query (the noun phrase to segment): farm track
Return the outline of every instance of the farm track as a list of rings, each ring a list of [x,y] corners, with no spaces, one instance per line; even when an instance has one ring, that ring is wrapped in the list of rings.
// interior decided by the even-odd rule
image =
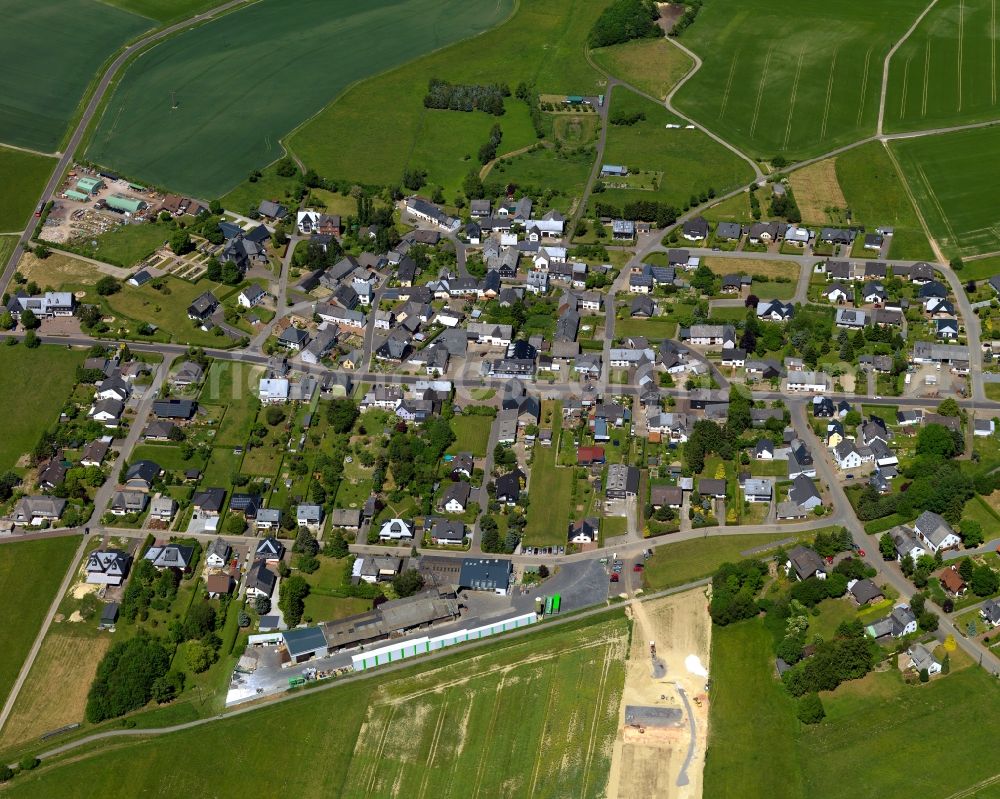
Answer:
[[[870,70],[870,62],[873,48],[869,48],[866,54],[863,75],[861,85],[861,94],[858,106],[858,114],[856,120],[856,125],[861,126],[867,92],[867,87]]]
[[[754,136],[759,116],[760,107],[763,99],[764,89],[773,52],[773,45],[768,51],[764,64],[760,80],[752,119],[749,131],[751,137]]]
[[[783,145],[783,149],[787,149],[788,142],[790,137],[792,122],[798,90],[804,56],[804,51],[800,51],[797,63],[796,71],[790,96],[789,110],[787,116],[784,140]]]
[[[836,48],[834,53],[830,68],[825,97],[824,111],[821,126],[821,132],[820,139],[825,141],[834,81],[834,73],[840,48]]]
[[[924,75],[922,86],[921,117],[926,117],[929,88],[930,74],[930,64],[931,42],[928,38],[925,48]]]
[[[936,4],[938,0],[932,0],[925,8],[899,40],[890,49],[883,62],[883,68],[878,119],[876,129],[875,137],[882,138],[884,131],[884,120],[889,77],[890,64],[893,56],[909,38],[924,18]]]
[[[963,102],[963,81],[962,79],[963,67],[964,34],[965,20],[965,5],[964,0],[960,0],[959,6],[958,23],[957,71],[957,111],[961,113]]]

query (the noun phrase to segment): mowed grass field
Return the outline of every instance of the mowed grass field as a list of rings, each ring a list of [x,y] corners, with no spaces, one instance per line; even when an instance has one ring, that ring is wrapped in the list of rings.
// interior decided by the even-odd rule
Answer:
[[[656,200],[682,207],[693,195],[712,189],[719,195],[753,179],[753,173],[749,164],[699,130],[683,128],[685,123],[658,104],[622,87],[616,87],[612,92],[610,114],[642,112],[646,118],[631,126],[609,126],[604,157],[606,163],[627,165],[631,172],[639,170],[662,172],[659,186],[656,190],[611,189],[593,196],[592,200],[622,205],[634,200]],[[666,124],[681,124],[681,128],[666,129]]]
[[[994,679],[960,653],[951,655],[952,673],[925,685],[905,686],[898,672],[875,673],[820,694],[828,716],[817,726],[800,725],[795,716],[796,704],[775,678],[772,635],[761,618],[713,630],[712,642],[709,747],[704,776],[704,795],[726,799],[822,796],[826,799],[846,799],[859,796],[898,797],[911,795],[916,784],[925,796],[997,797],[995,784],[977,793],[972,786],[995,777],[997,769],[992,750],[1000,714],[1000,699]],[[964,737],[961,749],[943,746],[935,735],[914,734],[916,730],[949,728],[967,723],[972,706],[979,725],[978,735]],[[752,725],[755,735],[745,734]]]
[[[553,446],[543,447],[536,443],[530,472],[528,492],[532,499],[528,507],[524,543],[533,546],[557,546],[567,542],[568,512],[570,506],[575,469],[556,466],[562,415],[560,403],[556,402],[552,414],[552,428]]]
[[[4,544],[0,549],[0,583],[5,587],[6,597],[0,609],[0,626],[4,631],[4,645],[0,650],[0,702],[5,701],[67,569],[80,541],[79,535]]]
[[[21,345],[0,348],[0,373],[5,375],[2,394],[4,401],[4,412],[0,418],[0,471],[5,471],[13,467],[22,454],[28,452],[34,447],[43,431],[56,423],[60,410],[76,381],[76,369],[84,360],[85,352],[54,345],[43,345],[36,349],[29,349]]]
[[[899,162],[908,185],[916,200],[932,234],[948,257],[1000,252],[1000,207],[996,202],[996,187],[1000,181],[1000,160],[994,156],[1000,149],[1000,128],[982,128],[922,138],[894,141],[890,145]]]
[[[521,186],[558,189],[562,196],[552,198],[552,206],[567,214],[573,206],[575,199],[581,196],[593,165],[594,151],[588,148],[577,154],[564,151],[560,154],[551,148],[544,147],[517,155],[499,162],[492,168],[484,182],[512,183]]]
[[[448,194],[458,189],[462,178],[472,169],[478,169],[477,150],[487,140],[491,126],[498,121],[504,132],[499,152],[509,152],[536,141],[524,104],[512,97],[506,100],[507,114],[499,118],[476,112],[427,111],[422,105],[429,79],[440,78],[457,83],[507,83],[513,91],[521,80],[533,84],[539,93],[595,95],[603,91],[605,79],[585,61],[585,46],[590,27],[609,0],[520,0],[515,14],[504,24],[476,38],[464,41],[353,87],[289,137],[288,146],[308,166],[327,177],[370,184],[396,183],[407,168],[428,170],[428,182],[443,186]],[[487,5],[491,17],[497,3],[477,4],[480,19]]]
[[[675,99],[678,107],[750,154],[764,159],[779,155],[791,160],[818,154],[872,133],[877,120],[883,57],[926,5],[922,0],[889,0],[875,4],[858,0],[846,0],[832,14],[829,4],[818,1],[776,0],[765,5],[723,0],[706,4],[695,23],[684,34],[681,41],[704,59],[703,67],[680,89]]]
[[[464,415],[452,418],[452,426],[456,439],[450,447],[448,452],[471,452],[476,458],[485,456],[493,420],[490,416]]]
[[[623,687],[629,628],[621,613],[614,612],[516,639],[498,639],[473,654],[458,653],[442,661],[302,696],[294,701],[264,707],[245,715],[145,741],[126,742],[27,773],[11,784],[10,796],[203,796],[206,785],[221,786],[219,795],[243,796],[262,780],[274,778],[275,734],[280,731],[282,758],[280,782],[289,796],[368,797],[515,797],[595,797],[604,796]],[[194,752],[229,752],[225,758],[191,757]]]
[[[4,23],[0,30],[0,50],[4,55],[4,69],[0,77],[0,141],[46,152],[57,151],[66,128],[95,73],[109,55],[125,42],[153,25],[149,19],[91,0],[9,0],[4,5]]]
[[[863,224],[870,229],[883,225],[894,226],[894,232],[889,253],[889,257],[919,260],[934,260],[934,255],[902,178],[882,144],[871,142],[841,154],[836,160],[836,175],[848,207],[852,212],[853,224]]]
[[[0,146],[0,175],[4,175],[5,189],[0,196],[0,232],[12,232],[21,230],[29,220],[44,186],[56,163],[55,159]]]
[[[352,83],[413,59],[429,51],[495,26],[510,14],[513,0],[378,0],[362,5],[345,0],[271,0],[251,5],[169,39],[144,54],[129,68],[109,101],[88,149],[88,158],[139,179],[203,197],[217,197],[229,191],[253,169],[263,166],[283,154],[279,139],[321,109]],[[365,147],[348,148],[344,155],[364,162]],[[331,148],[332,138],[325,138],[323,147],[344,150],[343,141]],[[176,92],[177,109],[171,108],[171,92]]]
[[[884,125],[886,132],[920,129],[995,119],[1000,115],[998,84],[1000,77],[997,48],[998,17],[996,0],[940,0],[893,56],[890,66]]]
[[[693,60],[667,38],[635,40],[622,44],[597,49],[590,53],[595,62],[611,75],[659,99],[664,98],[669,91],[693,66]]]

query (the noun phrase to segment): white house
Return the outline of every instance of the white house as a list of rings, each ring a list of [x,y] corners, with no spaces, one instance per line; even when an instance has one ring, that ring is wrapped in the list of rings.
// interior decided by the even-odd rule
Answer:
[[[862,459],[860,454],[852,441],[848,439],[844,439],[832,450],[839,467],[842,470],[858,468],[862,465]]]
[[[413,527],[411,523],[398,518],[394,518],[386,521],[382,526],[379,532],[379,539],[382,541],[412,541],[414,537]]]
[[[282,378],[261,378],[259,384],[259,398],[262,403],[267,404],[283,403],[288,401],[290,385],[288,379]]]
[[[925,545],[931,554],[946,550],[957,548],[962,541],[945,519],[938,514],[931,511],[924,511],[913,524],[913,528],[918,540]]]
[[[804,371],[789,373],[787,380],[787,389],[791,391],[799,391],[822,392],[827,390],[826,376],[819,372]]]
[[[240,291],[237,297],[237,303],[242,307],[250,309],[257,306],[267,297],[266,292],[257,284],[251,284]]]
[[[922,643],[916,643],[906,651],[909,656],[914,669],[919,672],[925,670],[929,676],[940,674],[942,670],[942,664],[936,660],[928,649]]]

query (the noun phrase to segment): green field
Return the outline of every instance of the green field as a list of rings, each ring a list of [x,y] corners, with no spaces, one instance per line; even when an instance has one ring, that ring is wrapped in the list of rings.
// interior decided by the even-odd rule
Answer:
[[[0,545],[0,583],[6,587],[7,598],[0,613],[0,624],[4,630],[4,646],[0,651],[0,701],[5,701],[61,582],[80,541],[77,535],[8,544]]]
[[[907,182],[934,237],[947,256],[991,253],[1000,250],[1000,211],[993,199],[1000,176],[1000,161],[992,156],[1000,146],[1000,128],[982,128],[929,137],[894,142],[889,145],[898,159]]]
[[[596,63],[613,76],[659,99],[664,98],[668,92],[694,65],[690,57],[666,38],[658,39],[641,39],[595,50],[590,54]]]
[[[408,796],[465,797],[531,796],[540,798],[604,796],[624,680],[628,635],[627,621],[616,612],[597,621],[588,619],[518,639],[498,640],[473,653],[463,653],[398,674],[389,674],[310,694],[230,719],[146,741],[127,740],[23,775],[10,786],[10,796],[203,796],[207,785],[217,786],[217,795],[243,795],[274,774],[275,731],[280,731],[282,789],[291,796],[360,797]],[[225,758],[190,757],[195,752],[230,752]]]
[[[449,452],[471,452],[476,458],[485,456],[493,419],[489,416],[465,415],[452,418],[452,429],[456,435],[456,439],[449,448]]]
[[[0,30],[0,50],[5,56],[5,68],[0,79],[0,95],[3,99],[0,117],[0,141],[47,152],[56,151],[84,93],[105,59],[122,44],[150,26],[150,20],[92,0],[48,0],[42,3],[31,0],[11,0],[4,6],[4,24]]]
[[[282,155],[280,139],[355,82],[413,59],[429,51],[495,26],[511,12],[512,0],[443,0],[394,2],[379,0],[360,6],[347,0],[273,0],[254,4],[169,39],[144,54],[123,77],[109,101],[88,150],[88,157],[139,179],[203,197],[217,197],[229,191],[253,169],[263,166]],[[357,161],[365,148],[345,148],[343,141],[334,149]],[[418,89],[411,99],[418,104],[423,99]],[[171,92],[176,92],[177,109],[171,107]],[[367,137],[377,126],[366,121]],[[366,104],[368,115],[379,103]]]
[[[558,446],[543,447],[536,443],[530,472],[529,495],[533,498],[528,507],[524,541],[526,545],[547,546],[560,545],[566,543],[569,520],[567,514],[570,508],[574,475],[573,468],[557,467]],[[552,414],[552,435],[554,443],[559,440],[562,418],[561,403],[556,402]]]
[[[190,17],[223,4],[218,0],[102,0],[110,5],[118,7],[128,11],[148,17],[162,23]]]
[[[930,128],[995,119],[998,115],[998,81],[1000,66],[997,62],[997,9],[994,0],[939,0],[893,57],[890,66],[884,125],[887,132]]]
[[[775,533],[721,536],[695,539],[668,544],[655,548],[653,557],[647,561],[642,583],[647,589],[658,590],[683,584],[709,576],[724,562],[735,562],[745,558],[741,553],[793,538],[811,537],[815,535],[814,531],[807,533]],[[753,557],[765,558],[765,554],[758,554]]]
[[[952,673],[922,686],[909,686],[892,670],[841,685],[835,692],[820,694],[828,716],[817,726],[802,726],[795,717],[796,706],[775,678],[772,636],[761,619],[714,630],[712,643],[709,751],[705,766],[704,795],[724,799],[822,796],[826,799],[846,799],[859,796],[892,797],[909,796],[917,782],[926,796],[997,796],[990,788],[979,794],[970,789],[981,781],[995,778],[996,765],[990,748],[1000,702],[994,680],[983,669],[968,665],[964,655],[952,655]],[[977,735],[964,737],[961,753],[944,746],[932,736],[914,734],[914,730],[966,722],[972,704],[981,723]],[[745,734],[752,725],[755,735]]]
[[[627,165],[631,171],[641,170],[662,172],[659,188],[655,190],[611,189],[594,196],[592,200],[620,204],[635,200],[659,200],[679,207],[685,205],[693,195],[712,189],[721,194],[751,180],[754,174],[747,163],[699,130],[679,129],[665,129],[666,124],[685,124],[661,106],[629,90],[617,87],[612,92],[610,113],[621,111],[626,113],[643,112],[646,118],[633,126],[609,126],[604,159],[606,163]]]
[[[876,4],[855,0],[839,4],[833,16],[827,3],[811,0],[803,3],[787,0],[751,5],[730,0],[705,4],[695,23],[684,34],[681,41],[704,59],[703,67],[679,90],[675,100],[679,108],[750,154],[766,159],[780,154],[790,161],[827,151],[874,132],[880,97],[880,81],[884,56],[926,5],[922,0],[890,0]]]
[[[0,146],[0,172],[4,177],[7,189],[0,197],[0,232],[12,232],[21,230],[29,220],[44,186],[55,165],[55,161],[50,158]]]
[[[169,240],[170,231],[159,224],[128,224],[116,228],[106,233],[99,234],[82,246],[83,255],[126,268],[130,268],[151,255]],[[97,245],[91,245],[91,240]]]
[[[934,260],[934,256],[913,206],[894,164],[881,143],[872,142],[848,151],[838,156],[835,163],[837,180],[850,209],[854,223],[865,225],[872,229],[882,225],[892,225],[895,229],[890,249],[890,257],[920,260]]]
[[[580,197],[593,166],[594,152],[592,148],[583,148],[578,151],[557,152],[549,148],[541,148],[500,161],[488,174],[485,182],[515,183],[519,186],[536,187],[543,191],[547,188],[558,190],[562,196],[553,199],[552,205],[567,214],[570,210],[574,199]]]
[[[194,284],[177,278],[167,277],[166,282],[171,294],[165,295],[153,288],[149,283],[137,288],[126,285],[117,293],[107,297],[107,303],[111,310],[128,318],[155,325],[175,342],[212,347],[224,347],[233,343],[227,336],[217,336],[202,330],[187,316],[187,309],[191,302],[206,291],[210,291],[221,301],[223,291],[229,291],[228,287],[202,280]]]
[[[0,370],[5,376],[3,393],[5,409],[0,424],[0,472],[12,468],[21,455],[32,450],[42,433],[56,422],[60,411],[76,381],[76,368],[83,363],[84,352],[54,345],[44,345],[36,350],[20,345],[0,348]]]
[[[498,120],[505,132],[499,152],[509,152],[536,140],[522,103],[511,97],[506,101],[507,113],[499,119],[483,114],[424,110],[422,101],[429,79],[440,78],[454,82],[483,83],[506,82],[513,90],[520,81],[533,82],[539,93],[597,94],[605,83],[584,57],[585,41],[592,23],[607,0],[521,0],[515,13],[505,24],[473,40],[465,41],[353,87],[290,137],[288,145],[305,163],[326,177],[369,184],[391,184],[399,181],[405,168],[427,169],[430,183],[443,185],[450,195],[471,168],[479,168],[475,155],[488,136],[490,127]],[[484,29],[487,16],[495,23],[507,13],[480,0],[479,9],[491,8],[468,33]],[[511,55],[512,43],[516,43],[516,58]]]

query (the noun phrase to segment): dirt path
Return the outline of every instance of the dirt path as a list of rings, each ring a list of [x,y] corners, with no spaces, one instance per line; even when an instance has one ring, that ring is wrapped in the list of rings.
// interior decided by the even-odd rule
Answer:
[[[512,151],[498,155],[497,157],[483,165],[480,171],[479,176],[480,180],[485,180],[487,176],[497,162],[514,157],[527,152],[535,148],[539,144],[536,142]],[[543,143],[543,147],[547,146]]]
[[[702,665],[707,665],[709,656],[710,626],[704,589],[697,589],[648,603],[634,600],[627,607],[635,621],[620,714],[620,729],[614,745],[607,794],[610,799],[699,799],[702,795],[702,776],[707,738],[707,702],[704,697],[705,677],[688,669],[697,666],[689,660],[694,655]],[[677,728],[659,729],[646,728],[641,732],[625,723],[626,704],[674,709],[682,714],[682,722]],[[654,676],[650,653],[650,641],[656,641],[656,654],[663,676]],[[690,729],[692,720],[694,728],[693,750]],[[679,694],[678,687],[687,694],[688,702]]]

